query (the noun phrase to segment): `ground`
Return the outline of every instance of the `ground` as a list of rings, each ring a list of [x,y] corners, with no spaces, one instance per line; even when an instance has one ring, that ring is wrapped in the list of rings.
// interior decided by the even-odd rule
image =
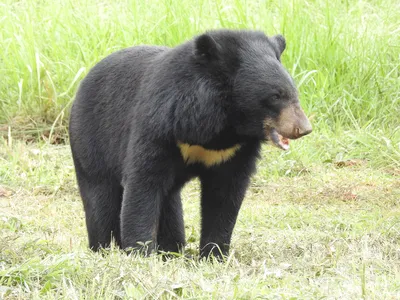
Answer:
[[[10,148],[4,140],[0,152],[0,174],[3,179],[0,188],[0,296],[9,299],[32,298],[76,299],[82,297],[89,299],[191,298],[214,299],[229,298],[318,299],[324,297],[334,299],[398,299],[400,295],[400,175],[392,168],[372,169],[367,161],[349,160],[310,165],[296,169],[297,161],[287,164],[289,155],[266,146],[259,164],[259,171],[253,180],[234,232],[232,253],[225,264],[214,264],[196,260],[199,231],[199,184],[195,180],[184,189],[183,196],[188,246],[186,252],[194,258],[179,257],[165,262],[158,256],[147,258],[124,256],[115,249],[105,256],[88,252],[82,205],[77,190],[69,146],[59,145],[14,143]],[[299,145],[307,143],[305,138]],[[274,174],[271,169],[280,171]]]

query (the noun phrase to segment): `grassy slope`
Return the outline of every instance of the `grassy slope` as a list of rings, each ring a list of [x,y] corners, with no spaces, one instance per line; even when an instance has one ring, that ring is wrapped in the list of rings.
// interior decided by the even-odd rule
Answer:
[[[398,200],[400,196],[400,184],[398,175],[373,169],[364,163],[350,167],[338,168],[333,164],[313,165],[292,177],[293,167],[278,159],[279,151],[265,147],[259,170],[252,183],[234,233],[232,254],[228,263],[219,265],[179,258],[164,263],[159,257],[142,258],[121,256],[116,250],[106,257],[88,252],[82,206],[77,192],[69,149],[65,146],[29,145],[17,142],[12,148],[0,147],[0,177],[4,180],[0,199],[0,293],[10,298],[42,297],[58,299],[131,297],[135,299],[147,296],[167,298],[182,296],[208,299],[212,296],[216,299],[234,297],[247,299],[255,297],[305,299],[320,297],[358,299],[364,294],[370,299],[394,299],[400,297],[400,210]],[[196,256],[199,237],[198,185],[194,182],[186,187],[183,194],[188,245],[187,252]],[[268,165],[289,174],[285,176],[269,171]]]

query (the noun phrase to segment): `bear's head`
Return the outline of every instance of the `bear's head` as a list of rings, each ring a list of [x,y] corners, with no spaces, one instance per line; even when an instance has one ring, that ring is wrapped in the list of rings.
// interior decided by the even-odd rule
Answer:
[[[308,134],[312,131],[312,126],[300,106],[297,89],[293,80],[281,63],[280,58],[286,46],[285,38],[279,34],[268,38],[263,32],[255,31],[218,30],[209,32],[197,37],[195,41],[196,57],[203,61],[214,78],[219,79],[221,86],[228,87],[226,92],[225,107],[230,111],[231,121],[238,135],[269,141],[284,150],[288,149],[289,139],[296,139]]]

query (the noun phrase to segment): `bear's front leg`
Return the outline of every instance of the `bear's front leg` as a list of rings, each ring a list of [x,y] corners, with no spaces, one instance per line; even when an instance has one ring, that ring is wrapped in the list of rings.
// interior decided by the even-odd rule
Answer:
[[[156,239],[158,231],[158,225],[160,214],[160,209],[163,199],[161,191],[153,187],[130,183],[124,190],[121,212],[121,245],[124,250],[138,250],[145,255],[150,254],[156,246]]]
[[[157,246],[157,238],[162,208],[167,195],[173,184],[174,177],[173,168],[168,164],[164,158],[163,162],[149,159],[145,161],[145,165],[135,166],[131,166],[130,173],[125,180],[121,212],[121,245],[123,249],[130,250],[137,250],[146,255],[150,254]]]
[[[158,234],[157,238],[158,246],[158,250],[166,252],[178,252],[184,247],[185,243],[185,232],[181,198],[180,193],[181,191],[179,187],[177,190],[173,192],[164,200],[161,211]]]
[[[214,170],[210,169],[201,179],[202,197],[201,202],[202,224],[201,230],[200,253],[201,257],[206,257],[211,254],[219,259],[228,254],[232,234],[240,208],[248,186],[250,177],[253,171],[254,162],[250,162],[242,165],[237,162],[227,163],[227,166],[218,166]]]

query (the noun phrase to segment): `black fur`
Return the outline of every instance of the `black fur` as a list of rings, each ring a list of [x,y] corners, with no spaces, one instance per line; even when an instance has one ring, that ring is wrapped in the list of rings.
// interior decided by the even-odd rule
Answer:
[[[236,219],[252,174],[262,141],[266,139],[263,121],[266,117],[276,118],[282,108],[289,103],[297,101],[297,92],[292,80],[278,60],[285,47],[283,36],[268,37],[257,31],[240,31],[220,30],[208,32],[174,48],[147,46],[132,47],[112,54],[101,61],[91,70],[81,84],[71,111],[70,130],[71,147],[81,195],[83,199],[90,246],[93,250],[109,246],[112,236],[121,248],[138,247],[138,242],[151,241],[150,250],[155,246],[167,251],[177,251],[185,244],[185,240],[180,191],[183,185],[193,177],[200,177],[202,190],[201,203],[202,220],[200,249],[203,256],[213,253],[218,256],[220,251],[213,245],[220,246],[223,255],[227,253]],[[200,145],[207,149],[226,149],[240,143],[241,149],[228,161],[208,168],[200,163],[187,165],[184,161],[177,145],[178,141],[193,145]]]

